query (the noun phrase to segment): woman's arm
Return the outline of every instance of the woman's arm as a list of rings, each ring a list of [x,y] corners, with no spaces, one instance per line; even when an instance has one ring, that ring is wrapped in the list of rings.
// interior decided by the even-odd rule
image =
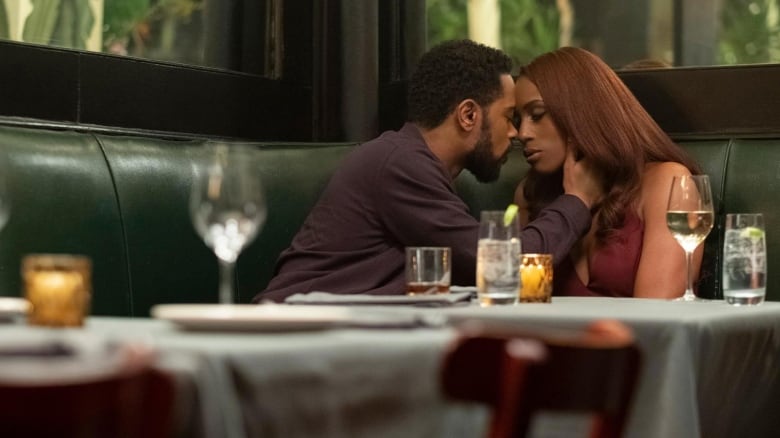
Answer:
[[[640,206],[640,214],[644,223],[644,231],[643,246],[634,287],[634,296],[650,298],[675,298],[681,296],[685,289],[687,272],[685,254],[681,246],[673,237],[667,226],[666,219],[666,209],[673,176],[690,175],[690,171],[679,162],[649,163],[643,173]],[[692,265],[694,278],[698,278],[702,258],[703,244],[694,252]]]

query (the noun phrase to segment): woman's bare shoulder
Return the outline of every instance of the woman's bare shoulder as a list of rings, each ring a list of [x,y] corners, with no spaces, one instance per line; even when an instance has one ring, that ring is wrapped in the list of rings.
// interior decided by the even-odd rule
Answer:
[[[655,162],[651,163],[646,163],[643,176],[644,180],[659,179],[664,179],[662,180],[670,179],[674,176],[682,176],[691,174],[690,170],[682,164],[677,162]]]
[[[655,162],[646,164],[642,178],[641,191],[640,210],[647,207],[665,209],[665,205],[668,200],[668,195],[672,180],[674,176],[690,175],[692,173],[683,164],[676,162]]]

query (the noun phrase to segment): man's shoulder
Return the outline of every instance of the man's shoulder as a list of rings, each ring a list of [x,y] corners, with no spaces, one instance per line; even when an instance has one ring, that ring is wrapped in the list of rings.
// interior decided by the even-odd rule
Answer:
[[[425,147],[425,143],[421,136],[414,130],[415,128],[406,125],[399,130],[395,130],[385,131],[377,137],[361,145],[370,148],[384,149],[387,152],[395,152],[416,149]]]
[[[398,131],[387,131],[378,136],[357,146],[355,153],[386,155],[396,152],[400,148],[407,144],[408,140]]]
[[[359,145],[355,149],[351,154],[350,161],[361,166],[381,167],[391,163],[397,163],[413,165],[419,165],[418,161],[408,158],[409,156],[420,155],[428,155],[428,149],[422,137],[412,132],[408,126],[404,126],[401,130],[395,131],[387,131],[375,138]]]

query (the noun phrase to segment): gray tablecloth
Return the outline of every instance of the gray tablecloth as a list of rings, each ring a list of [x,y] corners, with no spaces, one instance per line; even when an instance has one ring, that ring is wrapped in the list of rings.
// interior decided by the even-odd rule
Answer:
[[[216,437],[440,437],[481,437],[486,426],[487,413],[482,407],[451,404],[439,395],[437,373],[442,351],[455,334],[450,328],[392,329],[345,329],[282,333],[213,333],[180,331],[165,321],[106,318],[90,318],[87,330],[101,333],[111,338],[148,342],[161,351],[160,364],[179,376],[181,392],[177,435]]]
[[[438,390],[438,376],[441,354],[456,333],[450,328],[370,329],[341,329],[286,333],[213,333],[181,331],[166,321],[90,317],[84,335],[149,343],[159,349],[161,366],[173,371],[179,380],[178,431],[183,436],[345,437],[482,437],[487,418],[485,409],[444,401]],[[780,303],[769,303],[756,307],[734,308],[719,301],[690,303],[640,299],[556,298],[552,304],[528,304],[493,308],[463,307],[439,309],[397,308],[392,311],[444,315],[456,323],[470,318],[529,327],[579,327],[596,318],[612,318],[626,322],[634,329],[644,357],[640,383],[627,432],[627,437],[774,436],[780,427],[775,411],[780,399]],[[20,324],[0,324],[0,339],[20,335],[32,329]]]

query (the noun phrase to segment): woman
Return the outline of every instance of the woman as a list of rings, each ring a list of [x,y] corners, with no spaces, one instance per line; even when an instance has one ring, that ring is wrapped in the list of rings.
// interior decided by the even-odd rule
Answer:
[[[546,204],[562,193],[562,166],[569,151],[579,158],[586,158],[601,176],[605,197],[595,206],[591,229],[575,246],[566,260],[556,260],[555,295],[586,295],[673,298],[683,294],[686,282],[686,266],[684,252],[668,230],[666,223],[666,205],[673,176],[701,173],[696,163],[660,129],[614,72],[596,56],[582,49],[567,47],[540,56],[522,69],[516,83],[517,112],[520,118],[519,137],[524,146],[524,153],[531,169],[516,191],[515,201],[520,207],[521,221],[526,224]],[[702,247],[694,255],[694,275],[698,276]]]

